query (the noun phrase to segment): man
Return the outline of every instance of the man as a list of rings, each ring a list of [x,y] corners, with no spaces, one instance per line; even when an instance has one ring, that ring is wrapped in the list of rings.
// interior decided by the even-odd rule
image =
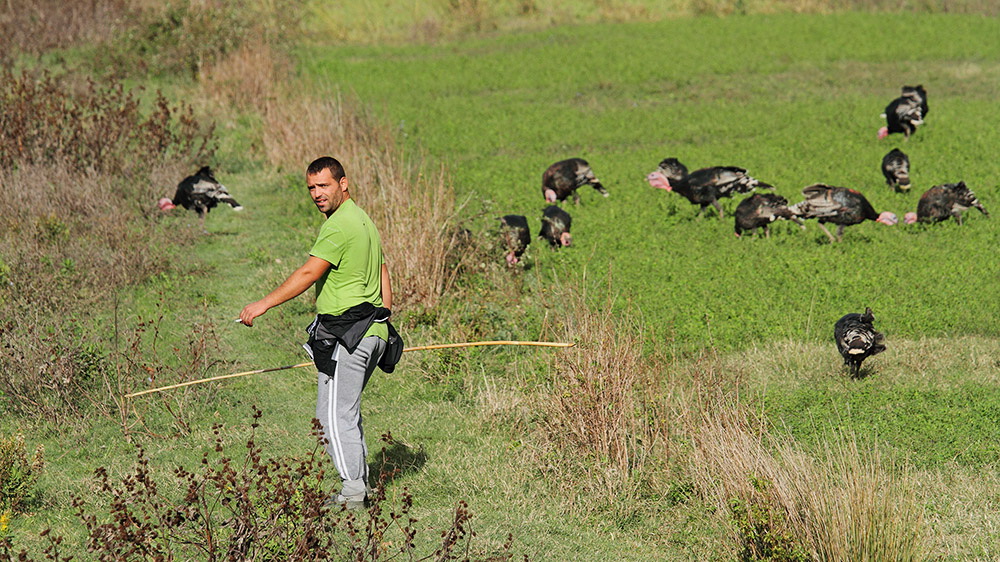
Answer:
[[[327,503],[345,505],[351,509],[363,507],[367,496],[367,450],[363,432],[360,405],[361,394],[370,376],[382,358],[389,339],[388,315],[392,300],[389,272],[384,262],[379,233],[369,217],[350,197],[348,179],[340,162],[330,157],[322,157],[311,163],[305,174],[310,195],[317,207],[327,217],[305,263],[263,299],[246,306],[240,314],[240,321],[247,326],[268,310],[301,294],[312,285],[316,286],[317,319],[309,326],[309,350],[318,368],[317,415],[326,438],[326,447],[342,479],[342,490]]]

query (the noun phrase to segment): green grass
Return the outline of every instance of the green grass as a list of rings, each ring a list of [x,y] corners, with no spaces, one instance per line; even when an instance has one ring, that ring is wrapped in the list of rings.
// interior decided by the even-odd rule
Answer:
[[[585,270],[597,284],[610,264],[615,288],[641,309],[657,340],[667,338],[685,350],[713,344],[727,350],[770,339],[826,340],[832,323],[845,313],[873,306],[881,328],[898,337],[1000,334],[1000,264],[984,254],[999,230],[995,222],[973,213],[963,229],[951,223],[929,228],[866,224],[848,228],[843,245],[830,246],[814,224],[804,233],[780,224],[772,241],[734,239],[731,219],[695,218],[696,208],[674,195],[652,190],[643,179],[664,156],[677,156],[691,168],[713,165],[741,165],[795,203],[803,187],[817,181],[861,189],[878,210],[914,211],[919,194],[932,185],[965,179],[989,209],[999,200],[995,181],[1000,165],[989,156],[1000,143],[1000,133],[988,126],[1000,65],[1000,42],[987,40],[1000,30],[996,19],[936,16],[849,16],[770,16],[573,27],[458,42],[436,47],[318,47],[304,52],[306,75],[356,95],[379,110],[403,137],[449,167],[458,193],[491,200],[496,214],[521,213],[537,223],[541,208],[540,175],[547,165],[565,157],[584,156],[612,194],[606,201],[586,191],[581,205],[572,209],[576,247],[555,257],[537,244],[529,251],[542,270],[572,283]],[[931,113],[924,128],[909,142],[875,139],[880,113],[904,83],[923,83],[929,90]],[[879,172],[880,158],[894,146],[901,146],[913,160],[914,193],[901,195],[888,190]],[[882,30],[888,19],[921,39],[920,51]]]
[[[832,346],[782,342],[731,355],[723,368],[746,381],[751,396],[770,422],[807,447],[821,447],[831,432],[849,432],[879,446],[885,458],[927,470],[951,463],[973,467],[994,467],[1000,453],[997,448],[1000,395],[996,358],[1000,342],[995,338],[965,337],[941,340],[897,341],[883,354],[867,360],[862,370],[863,380],[854,381],[847,378],[845,368],[836,367],[838,356]]]

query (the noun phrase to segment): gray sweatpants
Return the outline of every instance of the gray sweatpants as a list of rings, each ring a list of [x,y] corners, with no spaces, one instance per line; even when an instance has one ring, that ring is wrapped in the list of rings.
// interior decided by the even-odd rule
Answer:
[[[365,497],[368,472],[366,460],[367,449],[364,437],[361,410],[361,394],[385,349],[386,341],[374,336],[370,336],[363,339],[352,354],[338,344],[334,354],[336,365],[333,373],[318,373],[318,387],[316,415],[322,426],[326,450],[331,457],[343,481],[342,495],[349,498]]]

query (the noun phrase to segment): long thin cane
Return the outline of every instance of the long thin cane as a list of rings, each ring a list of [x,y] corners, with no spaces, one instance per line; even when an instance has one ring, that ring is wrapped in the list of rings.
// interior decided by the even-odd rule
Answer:
[[[310,366],[314,362],[306,362],[299,364],[255,370],[218,376],[190,381],[142,391],[124,395],[125,399],[149,394],[209,382],[251,375]],[[485,346],[509,345],[565,348],[575,346],[573,343],[550,342],[516,341],[500,340],[498,341],[486,341],[428,345],[404,348],[403,352],[439,349]]]

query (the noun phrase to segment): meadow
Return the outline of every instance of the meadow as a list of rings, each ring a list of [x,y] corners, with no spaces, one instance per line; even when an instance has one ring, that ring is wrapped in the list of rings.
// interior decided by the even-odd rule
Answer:
[[[174,466],[194,467],[220,435],[226,452],[238,456],[249,436],[253,404],[263,411],[254,437],[266,453],[300,460],[311,447],[312,376],[302,372],[263,375],[124,403],[119,395],[147,384],[301,362],[301,331],[312,315],[309,296],[268,313],[252,331],[232,324],[231,317],[296,267],[320,222],[303,189],[299,168],[319,145],[356,163],[356,199],[375,209],[402,280],[399,320],[409,344],[478,339],[561,339],[578,343],[570,352],[485,349],[407,355],[395,374],[377,376],[364,398],[372,461],[400,469],[387,484],[387,506],[411,499],[419,549],[434,550],[464,500],[472,514],[471,559],[503,559],[508,532],[514,555],[536,559],[991,560],[1000,550],[996,516],[1000,354],[1000,264],[994,254],[1000,225],[972,210],[964,224],[886,227],[872,222],[848,228],[843,242],[831,245],[815,225],[777,224],[770,237],[733,237],[730,200],[723,221],[644,181],[663,157],[675,156],[690,167],[740,165],[795,203],[803,186],[818,182],[859,188],[879,210],[911,211],[924,188],[963,178],[991,212],[1000,200],[995,154],[1000,134],[991,126],[1000,74],[1000,25],[995,18],[961,15],[844,13],[831,15],[773,14],[617,22],[517,29],[382,45],[312,40],[294,48],[295,74],[263,77],[260,99],[245,99],[253,59],[218,66],[194,81],[151,80],[217,122],[216,174],[248,209],[240,215],[221,208],[208,217],[210,236],[199,236],[194,216],[141,214],[159,237],[173,229],[185,236],[153,245],[161,268],[73,322],[90,322],[91,349],[108,395],[60,419],[4,416],[0,432],[26,434],[29,446],[45,443],[48,462],[32,512],[0,523],[0,536],[41,555],[45,527],[67,537],[68,551],[86,559],[73,496],[99,514],[115,503],[90,477],[97,466],[124,480],[135,469],[135,445],[143,445],[155,477],[168,482]],[[518,212],[536,228],[542,207],[540,173],[555,160],[585,157],[612,194],[607,200],[585,187],[580,206],[563,205],[574,217],[574,246],[555,252],[534,240],[524,265],[509,270],[503,262],[496,217]],[[835,319],[871,305],[890,348],[866,364],[862,380],[849,380],[831,340]],[[875,139],[881,112],[902,85],[920,83],[928,89],[931,115],[911,141]],[[878,168],[882,155],[898,145],[913,161],[914,188],[905,195],[886,188]],[[169,174],[160,169],[128,206],[172,190]],[[457,227],[472,231],[471,247],[449,250]],[[386,557],[402,538],[387,531],[375,553]],[[889,21],[919,42],[885,33]]]
[[[431,157],[447,163],[458,195],[488,202],[492,214],[524,213],[537,226],[541,172],[551,163],[568,157],[584,157],[613,195],[604,201],[588,188],[579,207],[572,209],[576,248],[555,260],[537,244],[530,253],[541,270],[564,268],[559,273],[587,271],[597,285],[611,266],[618,291],[641,310],[657,337],[694,350],[708,345],[731,349],[772,339],[825,340],[841,311],[870,305],[885,318],[881,326],[898,338],[997,334],[997,263],[976,258],[996,235],[995,224],[977,215],[974,228],[881,228],[873,222],[848,229],[845,244],[829,245],[815,225],[802,234],[786,223],[771,241],[734,239],[731,219],[695,218],[697,208],[676,196],[652,190],[643,179],[664,157],[675,156],[692,169],[715,165],[739,165],[795,203],[803,186],[818,182],[857,188],[880,210],[914,211],[919,193],[933,185],[963,179],[986,201],[995,193],[998,165],[986,156],[997,143],[996,133],[983,125],[995,90],[999,42],[990,41],[994,20],[924,16],[866,16],[849,14],[804,20],[796,16],[707,19],[657,24],[580,26],[431,47],[321,49],[304,53],[306,75],[368,101],[398,129],[398,135],[426,149]],[[901,138],[875,139],[881,111],[903,83],[935,84],[928,127],[904,145]],[[916,185],[909,195],[888,190],[878,168],[882,155],[898,145],[911,155]],[[904,43],[878,31],[888,17],[924,39],[917,58]],[[726,201],[730,215],[737,201]]]
[[[743,356],[777,343],[830,344],[833,322],[847,312],[873,307],[881,330],[897,345],[878,360],[880,365],[915,362],[902,347],[933,339],[943,348],[920,355],[952,356],[964,336],[992,339],[999,334],[1000,264],[988,251],[999,231],[996,222],[975,212],[966,224],[884,227],[873,222],[848,228],[841,244],[830,244],[813,223],[803,233],[792,223],[777,224],[771,239],[734,237],[732,218],[697,217],[697,208],[680,197],[650,188],[643,179],[663,157],[676,156],[690,168],[738,164],[795,203],[803,186],[819,182],[862,190],[878,211],[908,212],[929,186],[964,179],[984,201],[997,197],[998,163],[986,156],[1000,141],[995,130],[984,126],[997,83],[1000,42],[982,39],[996,35],[996,20],[977,17],[839,15],[810,18],[790,15],[570,27],[434,46],[318,48],[303,55],[308,75],[375,104],[406,141],[426,149],[432,159],[447,162],[458,194],[485,208],[476,230],[487,231],[503,213],[525,214],[535,226],[541,213],[540,174],[551,162],[570,157],[585,157],[612,195],[606,199],[585,186],[580,206],[564,205],[574,218],[574,248],[552,253],[539,241],[530,248],[526,270],[544,285],[583,284],[598,308],[612,292],[616,308],[638,311],[643,320],[647,347],[688,358],[706,347]],[[993,461],[994,413],[958,425],[943,401],[971,404],[973,394],[995,404],[997,388],[971,380],[937,394],[919,368],[885,388],[877,383],[830,399],[827,384],[804,385],[770,373],[761,382],[776,424],[807,440],[818,425],[844,423],[864,434],[875,428],[920,463],[955,456],[977,463]],[[907,142],[897,135],[879,142],[873,132],[880,124],[879,114],[901,85],[919,83],[935,89],[927,126]],[[882,155],[896,145],[911,155],[915,185],[911,193],[897,193],[886,186],[878,168]],[[889,21],[923,38],[919,49],[879,31]],[[925,409],[932,409],[925,439],[899,438]],[[899,394],[909,395],[902,409],[872,414]],[[941,437],[957,425],[971,431],[968,442]],[[837,371],[836,350],[827,344],[819,361]],[[814,360],[810,357],[773,357],[776,363]],[[724,201],[730,217],[737,201]]]

